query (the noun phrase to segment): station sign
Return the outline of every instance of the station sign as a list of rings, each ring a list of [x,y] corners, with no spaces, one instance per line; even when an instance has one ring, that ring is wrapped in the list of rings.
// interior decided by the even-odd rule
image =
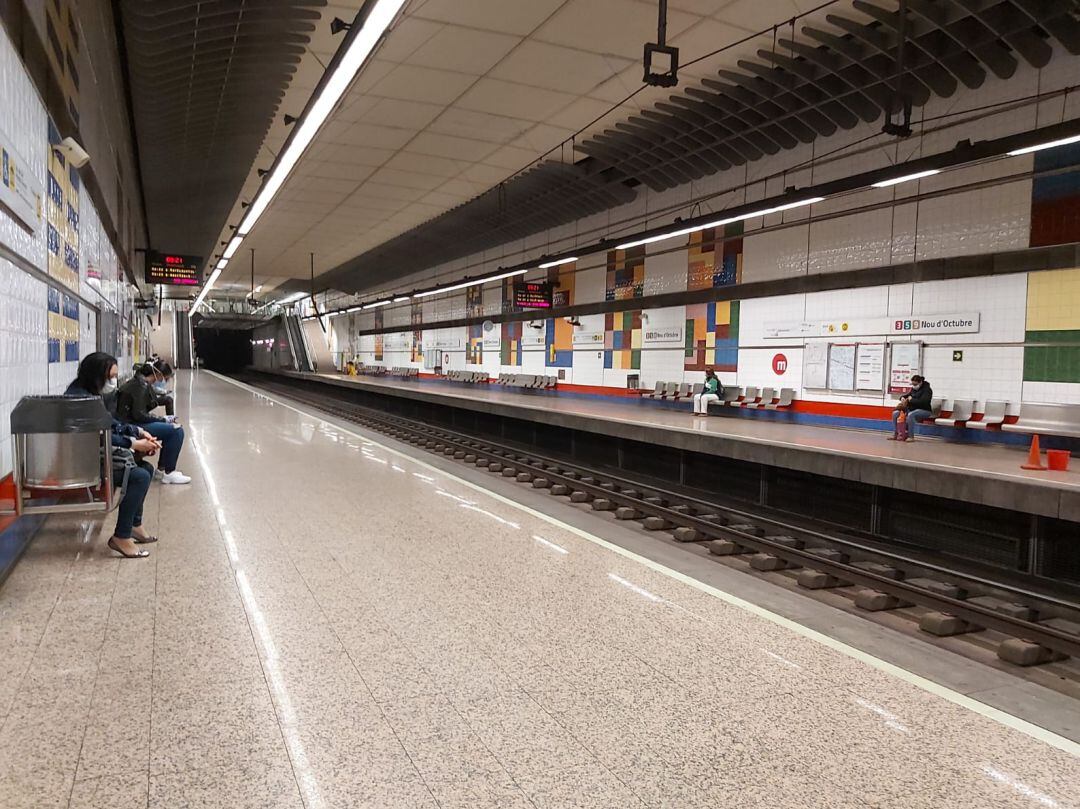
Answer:
[[[551,309],[553,305],[553,286],[551,282],[526,281],[519,281],[514,283],[513,292],[513,304],[515,308],[530,309]]]
[[[763,327],[764,336],[771,339],[799,337],[833,337],[964,333],[977,333],[980,329],[980,313],[952,313],[913,316],[861,318],[809,321],[766,322]]]
[[[202,285],[202,271],[203,261],[202,257],[169,253],[148,252],[146,253],[145,281],[149,284],[195,286]]]
[[[674,326],[656,327],[649,327],[644,330],[643,341],[643,345],[650,346],[676,346],[680,347],[684,346],[684,337],[683,326],[679,325]]]

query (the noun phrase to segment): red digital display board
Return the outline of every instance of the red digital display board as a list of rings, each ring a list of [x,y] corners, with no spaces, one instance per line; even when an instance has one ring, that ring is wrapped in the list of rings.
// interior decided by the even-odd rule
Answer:
[[[523,282],[515,282],[514,286],[513,303],[515,307],[525,309],[551,309],[553,305],[553,286],[551,282],[541,282],[525,281]]]
[[[200,257],[169,253],[147,252],[145,275],[145,283],[154,284],[196,286],[202,283],[202,269],[203,259]]]

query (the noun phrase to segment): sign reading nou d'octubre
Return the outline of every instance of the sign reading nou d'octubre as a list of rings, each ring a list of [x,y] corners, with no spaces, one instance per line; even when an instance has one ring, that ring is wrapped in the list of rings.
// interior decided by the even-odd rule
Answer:
[[[798,337],[832,337],[966,333],[977,333],[980,329],[980,313],[954,313],[912,317],[887,317],[861,318],[808,321],[766,322],[763,327],[764,337],[772,339]]]

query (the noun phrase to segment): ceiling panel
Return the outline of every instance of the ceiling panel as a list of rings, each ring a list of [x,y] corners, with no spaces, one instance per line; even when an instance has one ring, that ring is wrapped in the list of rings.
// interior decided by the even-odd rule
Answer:
[[[574,95],[485,77],[477,81],[456,103],[465,109],[535,121],[541,121],[576,100]]]
[[[466,2],[459,0],[427,0],[414,13],[418,17],[487,30],[497,31],[524,36],[530,33],[566,2],[566,0],[532,0],[520,3],[509,3],[504,0],[470,0]]]
[[[534,41],[526,41],[489,73],[494,78],[579,95],[585,95],[592,89],[634,63],[634,60],[608,54],[587,51]]]
[[[488,31],[478,30],[454,25],[444,27],[421,46],[407,59],[408,63],[441,71],[447,70],[479,76],[485,74],[501,61],[521,41],[520,37]]]

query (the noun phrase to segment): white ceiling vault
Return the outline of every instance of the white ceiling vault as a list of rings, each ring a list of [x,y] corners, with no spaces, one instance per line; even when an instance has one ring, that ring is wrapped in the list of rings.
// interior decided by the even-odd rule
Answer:
[[[249,247],[255,250],[256,283],[266,291],[287,280],[309,277],[309,254],[314,252],[317,275],[483,193],[560,144],[641,86],[643,44],[656,39],[657,7],[655,0],[411,0],[403,14],[224,273],[214,292],[245,291],[250,283]],[[683,64],[821,4],[819,0],[669,0],[668,42],[679,47]],[[351,22],[362,2],[357,0],[330,4],[280,108],[299,115],[341,39],[329,33],[329,21],[336,16]],[[268,167],[289,132],[281,120],[275,122],[243,190],[248,200],[259,185],[255,169]],[[615,113],[621,116],[673,92],[669,89],[649,88]],[[714,58],[680,72],[681,84],[714,72],[721,63]],[[762,44],[760,40],[733,51],[731,61]],[[569,146],[552,154],[573,160]],[[228,222],[240,221],[239,205]]]

